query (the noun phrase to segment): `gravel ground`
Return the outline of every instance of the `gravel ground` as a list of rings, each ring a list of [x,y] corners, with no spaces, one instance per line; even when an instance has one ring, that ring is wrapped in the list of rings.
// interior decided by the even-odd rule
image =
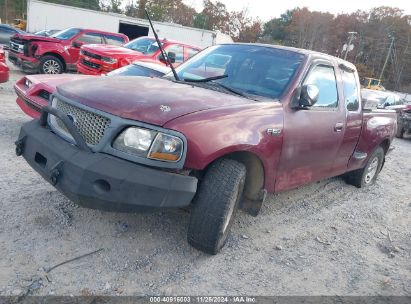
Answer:
[[[17,138],[20,125],[29,120],[15,104],[15,96],[11,88],[12,81],[0,86],[0,153],[2,157],[0,164],[0,295],[20,295],[29,291],[35,295],[149,295],[236,295],[241,294],[264,295],[411,295],[411,186],[411,139],[394,140],[395,149],[389,156],[376,184],[368,189],[359,189],[348,185],[340,178],[332,178],[290,191],[270,196],[258,217],[254,218],[239,212],[226,247],[217,256],[209,256],[190,247],[186,241],[189,214],[181,210],[151,214],[132,214],[110,213],[77,207],[55,190],[29,167],[23,159],[15,157],[13,141]],[[101,248],[98,253],[59,266],[46,275],[45,270],[59,263]],[[22,76],[13,70],[12,80]]]

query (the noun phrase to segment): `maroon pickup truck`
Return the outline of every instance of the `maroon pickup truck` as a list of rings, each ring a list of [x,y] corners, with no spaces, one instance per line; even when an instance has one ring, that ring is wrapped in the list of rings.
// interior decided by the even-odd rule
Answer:
[[[22,126],[16,145],[16,154],[21,155],[42,176],[71,200],[86,207],[117,211],[146,211],[161,208],[178,208],[192,205],[187,239],[192,246],[214,255],[222,248],[226,240],[237,208],[256,216],[268,193],[278,192],[337,175],[344,175],[350,184],[361,187],[373,184],[382,168],[396,129],[395,112],[383,110],[363,113],[360,98],[360,85],[355,67],[346,61],[327,55],[305,50],[267,45],[245,44],[226,44],[208,48],[177,68],[175,79],[171,73],[161,78],[120,77],[110,78],[105,77],[85,79],[60,85],[51,97],[49,106],[43,108],[41,117]]]

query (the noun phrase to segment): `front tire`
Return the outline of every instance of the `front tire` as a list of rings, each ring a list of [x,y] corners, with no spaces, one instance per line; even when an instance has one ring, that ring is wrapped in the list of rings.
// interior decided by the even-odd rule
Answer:
[[[63,73],[64,70],[62,61],[58,58],[54,56],[49,55],[41,57],[40,65],[39,69],[41,74],[59,74]]]
[[[396,137],[399,138],[403,138],[405,132],[404,127],[400,124],[398,124],[397,127]]]
[[[194,247],[204,252],[211,254],[217,254],[225,244],[230,231],[231,226],[243,192],[246,174],[246,169],[243,164],[231,159],[221,159],[212,164],[206,173],[193,202],[188,232],[188,242]]]
[[[374,151],[369,158],[366,164],[363,168],[347,173],[346,178],[346,182],[359,188],[365,187],[374,184],[381,169],[384,161],[385,155],[384,151],[382,147],[377,147]]]

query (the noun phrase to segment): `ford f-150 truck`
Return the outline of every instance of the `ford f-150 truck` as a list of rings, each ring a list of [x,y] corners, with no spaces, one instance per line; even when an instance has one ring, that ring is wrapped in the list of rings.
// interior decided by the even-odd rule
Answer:
[[[167,64],[161,53],[160,49],[155,39],[150,37],[141,37],[131,41],[123,46],[105,45],[89,45],[81,47],[80,57],[77,66],[77,70],[81,73],[91,75],[98,75],[109,72],[116,69],[129,64],[134,61],[145,61],[165,65]],[[193,56],[200,51],[200,48],[175,41],[163,39],[161,41],[163,48],[173,64],[177,66]]]
[[[385,157],[395,134],[395,113],[387,110],[363,112],[360,99],[360,84],[355,66],[338,58],[308,50],[256,44],[225,44],[208,48],[177,68],[175,79],[171,73],[160,78],[120,77],[91,78],[60,85],[51,97],[50,105],[43,108],[41,117],[22,126],[16,145],[16,154],[21,155],[37,172],[71,200],[86,207],[118,211],[146,211],[161,208],[180,208],[192,205],[187,239],[192,246],[214,255],[222,248],[226,240],[237,208],[256,216],[267,194],[282,191],[323,179],[343,174],[350,184],[360,187],[372,185],[383,166]]]
[[[29,73],[58,74],[68,71],[75,71],[77,62],[79,57],[80,47],[87,44],[100,44],[119,45],[128,42],[128,38],[125,34],[112,33],[101,31],[88,29],[74,28],[70,28],[59,32],[49,37],[44,37],[36,35],[26,34],[16,34],[10,39],[9,60],[16,65],[21,66],[24,71]]]

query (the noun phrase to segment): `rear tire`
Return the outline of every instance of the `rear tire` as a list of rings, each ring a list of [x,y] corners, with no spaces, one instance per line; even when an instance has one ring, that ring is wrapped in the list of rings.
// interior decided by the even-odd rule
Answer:
[[[204,252],[211,254],[217,254],[225,244],[230,231],[231,226],[243,192],[246,174],[246,168],[242,163],[229,159],[221,159],[212,164],[206,173],[199,188],[197,195],[194,199],[188,231],[188,242],[194,247]]]
[[[52,55],[42,56],[40,63],[39,69],[41,74],[59,74],[63,73],[64,69],[62,61],[58,58]]]
[[[374,151],[369,158],[366,164],[363,168],[350,172],[346,174],[346,179],[347,183],[355,186],[359,188],[365,187],[374,184],[381,169],[384,162],[385,155],[384,151],[382,147],[377,147]]]

